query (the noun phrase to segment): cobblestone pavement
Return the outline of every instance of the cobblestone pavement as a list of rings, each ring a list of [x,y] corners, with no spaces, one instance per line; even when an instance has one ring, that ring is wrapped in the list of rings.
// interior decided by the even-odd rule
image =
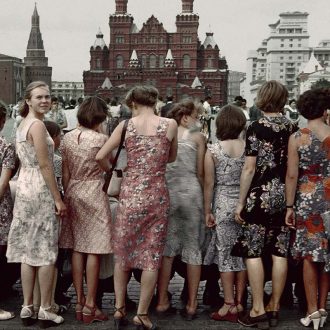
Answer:
[[[151,319],[157,322],[158,326],[163,330],[202,330],[206,329],[210,330],[221,329],[247,329],[237,324],[226,322],[220,322],[214,321],[209,318],[210,310],[209,306],[202,305],[202,295],[204,288],[204,282],[201,282],[198,295],[199,306],[198,309],[198,318],[192,321],[185,321],[178,313],[167,318],[157,319],[157,316],[151,312]],[[63,329],[114,329],[113,318],[112,318],[114,298],[113,293],[105,293],[103,300],[103,310],[109,314],[109,321],[87,325],[77,322],[74,318],[74,304],[76,300],[72,286],[67,293],[72,297],[71,302],[72,304],[67,313],[64,314],[65,322],[58,328]],[[299,324],[298,320],[302,316],[298,309],[296,301],[295,301],[293,309],[282,309],[280,317],[280,321],[277,329],[293,330],[298,329],[306,329]],[[18,284],[18,289],[20,293],[20,297],[13,298],[2,303],[0,307],[5,307],[6,309],[15,311],[17,316],[12,320],[0,322],[0,329],[24,329],[19,318],[19,312],[22,301],[20,286]],[[183,285],[183,280],[179,275],[175,275],[170,284],[169,290],[172,294],[172,305],[179,309],[183,307],[179,298]],[[131,299],[137,302],[139,295],[139,284],[132,278],[129,284],[128,292]],[[131,311],[128,315],[129,320],[131,321],[135,313]],[[125,328],[128,330],[134,329],[134,325],[131,323]],[[266,292],[270,290],[269,282],[266,286]],[[330,323],[323,328],[324,329],[330,329]],[[39,326],[32,326],[28,329],[37,329]],[[330,298],[327,305],[330,309]],[[250,294],[249,296],[249,306],[250,304]]]

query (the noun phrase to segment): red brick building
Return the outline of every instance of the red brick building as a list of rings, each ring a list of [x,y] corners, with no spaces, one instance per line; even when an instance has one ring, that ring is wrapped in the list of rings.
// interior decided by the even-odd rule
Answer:
[[[172,33],[166,31],[163,25],[156,17],[152,16],[145,22],[140,30],[135,26],[133,16],[127,13],[127,6],[128,0],[116,0],[116,12],[109,17],[110,34],[110,43],[109,47],[104,43],[102,31],[98,32],[94,45],[90,48],[90,70],[83,73],[83,77],[85,89],[85,95],[91,95],[97,93],[102,96],[121,97],[135,84],[151,84],[157,87],[163,97],[171,95],[177,100],[185,96],[194,96],[202,99],[207,95],[211,95],[213,104],[223,105],[227,103],[227,87],[228,73],[226,60],[220,57],[219,48],[213,37],[213,33],[207,33],[205,40],[202,44],[198,38],[199,16],[193,12],[193,0],[182,0],[182,13],[176,16],[176,32]]]

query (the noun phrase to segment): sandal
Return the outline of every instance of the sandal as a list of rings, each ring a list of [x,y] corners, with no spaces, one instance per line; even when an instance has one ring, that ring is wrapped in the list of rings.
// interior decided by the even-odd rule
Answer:
[[[15,317],[15,314],[12,312],[10,312],[0,309],[0,320],[9,320]]]
[[[151,327],[147,327],[141,318],[141,317],[146,316],[148,316],[148,314],[137,314],[136,316],[138,319],[140,323],[137,323],[134,319],[133,321],[136,327],[136,330],[157,330],[159,329],[156,325],[155,323],[151,323]]]
[[[125,306],[123,306],[119,308],[114,307],[114,314],[117,312],[121,314],[121,316],[120,317],[116,317],[114,316],[114,321],[115,329],[117,330],[121,329],[121,327],[127,326],[129,322],[128,321],[126,317],[126,313],[124,312]]]
[[[20,313],[20,317],[24,326],[28,326],[32,325],[37,322],[36,313],[35,315],[33,303],[32,305],[30,305],[22,306],[21,312]]]
[[[75,309],[75,317],[77,321],[82,321],[83,319],[82,311],[84,306],[84,303],[77,301]]]
[[[228,309],[226,314],[222,315],[220,315],[218,311],[211,314],[211,318],[214,320],[219,321],[228,321],[233,323],[237,323],[238,317],[238,312],[234,313],[231,311],[235,308],[237,308],[236,304],[234,303],[232,303],[224,302],[224,305],[229,306],[229,309]]]
[[[50,327],[57,326],[63,323],[64,321],[63,317],[56,314],[52,311],[52,306],[45,308],[41,306],[40,306],[38,314],[38,318],[39,322],[41,328],[46,328]]]
[[[85,324],[89,324],[95,321],[107,321],[108,319],[108,317],[106,315],[101,312],[100,314],[96,314],[97,308],[95,305],[94,307],[86,305],[85,303],[84,308],[88,309],[90,313],[85,313],[87,312],[82,311],[82,319]]]

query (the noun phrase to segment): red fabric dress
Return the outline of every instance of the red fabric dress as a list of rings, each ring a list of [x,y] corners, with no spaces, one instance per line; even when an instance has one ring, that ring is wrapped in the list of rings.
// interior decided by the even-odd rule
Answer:
[[[113,237],[115,261],[125,270],[136,268],[144,270],[154,271],[160,268],[162,255],[164,247],[167,231],[167,220],[169,209],[169,197],[165,179],[165,172],[168,159],[171,142],[166,137],[169,121],[166,119],[161,118],[155,135],[149,136],[138,134],[132,120],[129,121],[126,134],[126,139],[125,143],[127,154],[127,171],[121,186],[121,191],[119,199],[119,205],[113,227]]]

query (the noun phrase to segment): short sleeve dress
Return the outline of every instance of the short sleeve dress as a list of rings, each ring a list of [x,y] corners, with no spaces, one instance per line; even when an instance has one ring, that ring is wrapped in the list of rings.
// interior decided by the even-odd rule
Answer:
[[[166,136],[169,125],[168,119],[160,118],[155,135],[143,135],[138,133],[132,119],[129,120],[126,134],[125,145],[127,153],[127,171],[122,182],[117,213],[113,227],[113,237],[115,262],[119,264],[122,269],[127,270],[134,268],[151,271],[155,271],[160,268],[166,237],[169,207],[169,197],[165,177],[166,165],[168,160],[171,143]]]
[[[188,264],[195,265],[202,265],[202,249],[205,236],[205,227],[203,209],[203,192],[197,176],[197,148],[196,144],[192,139],[188,131],[178,142],[178,151],[176,161],[167,165],[166,178],[170,196],[170,208],[169,221],[164,256],[173,257],[179,255],[182,261]]]
[[[67,188],[65,192],[64,201],[68,209],[68,213],[62,224],[60,243],[60,248],[71,248],[75,251],[83,253],[96,254],[107,254],[112,252],[111,239],[111,215],[108,197],[102,190],[104,182],[103,173],[95,159],[97,153],[107,140],[107,136],[90,129],[77,128],[65,135],[63,139],[61,147],[62,161],[69,168],[70,174],[70,179]]]
[[[10,187],[8,186],[5,191],[4,194],[0,200],[0,245],[7,245],[7,239],[9,231],[13,216],[13,201],[11,196]],[[15,158],[16,160],[14,144],[8,143],[4,137],[0,136],[0,176],[2,169],[15,169]]]
[[[296,234],[293,246],[291,252],[294,258],[298,259],[302,258],[306,258],[314,262],[320,262],[325,263],[325,271],[330,271],[330,249],[329,240],[330,234],[329,230],[330,222],[330,136],[321,142],[309,129],[305,128],[295,133],[295,138],[299,145],[298,151],[299,157],[299,174],[295,204],[296,226]]]
[[[246,137],[246,156],[252,156],[256,157],[256,169],[249,189],[247,195],[245,208],[241,215],[245,222],[243,226],[243,234],[238,239],[233,249],[232,254],[246,258],[256,258],[270,254],[287,258],[290,234],[289,229],[285,223],[286,206],[285,195],[285,180],[287,164],[287,148],[290,135],[297,130],[297,127],[290,122],[285,116],[279,116],[273,117],[265,116],[251,123],[247,130]]]
[[[231,256],[231,251],[242,230],[241,226],[235,222],[234,212],[237,204],[239,195],[240,179],[241,172],[244,164],[245,155],[235,158],[229,157],[224,151],[219,142],[217,142],[209,147],[215,163],[215,179],[214,192],[212,206],[212,211],[215,217],[216,226],[212,231],[212,236],[204,260],[204,264],[209,265],[213,263],[217,264],[220,272],[236,272],[245,270],[245,266],[242,258]]]
[[[33,123],[40,120],[33,118],[29,118],[22,121],[16,132],[16,149],[21,165],[17,183],[16,194],[13,215],[13,219],[8,237],[7,254],[8,262],[23,263],[37,267],[55,264],[58,252],[59,221],[55,214],[55,204],[51,193],[41,173],[34,146],[27,139],[28,133],[30,128]],[[54,144],[52,139],[47,132],[47,138],[48,156],[51,163],[53,162]]]

